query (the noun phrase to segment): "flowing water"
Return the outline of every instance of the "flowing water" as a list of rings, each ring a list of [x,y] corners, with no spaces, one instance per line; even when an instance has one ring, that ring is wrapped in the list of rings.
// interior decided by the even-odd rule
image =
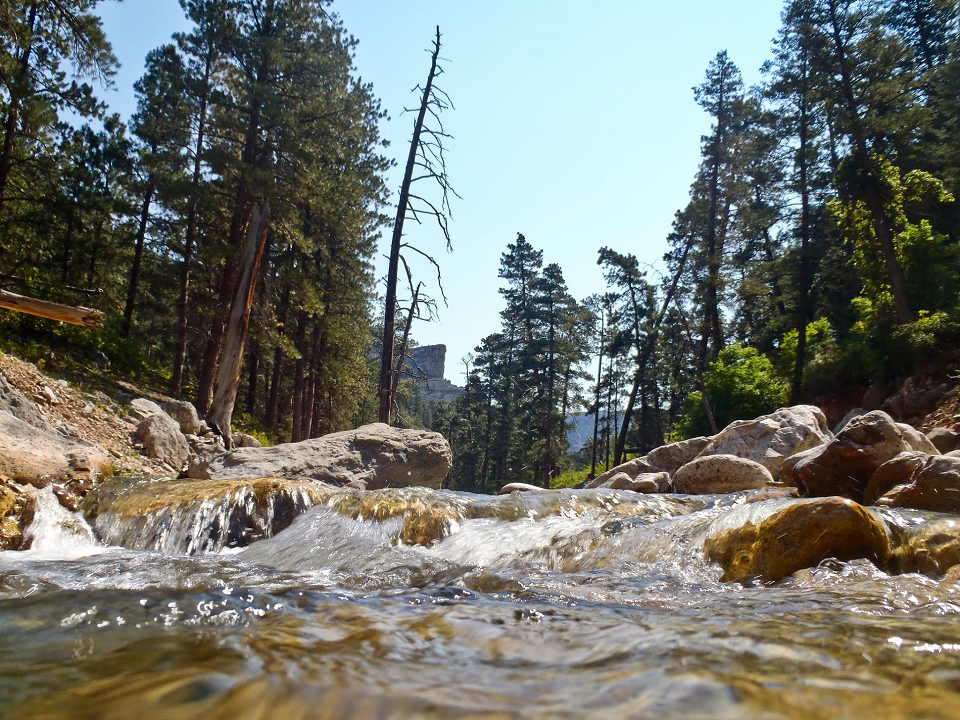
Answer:
[[[304,513],[280,533],[239,550],[189,554],[205,531],[196,520],[169,514],[163,521],[98,519],[98,535],[139,549],[104,546],[80,517],[61,509],[49,491],[42,492],[29,551],[0,553],[0,716],[14,718],[180,719],[401,718],[960,718],[960,582],[952,576],[888,575],[866,561],[827,561],[775,584],[722,584],[720,568],[705,561],[702,542],[714,533],[763,517],[793,501],[751,494],[686,498],[600,491],[529,493],[493,498],[417,489],[338,493]],[[906,526],[929,518],[916,512],[888,510],[886,520]]]

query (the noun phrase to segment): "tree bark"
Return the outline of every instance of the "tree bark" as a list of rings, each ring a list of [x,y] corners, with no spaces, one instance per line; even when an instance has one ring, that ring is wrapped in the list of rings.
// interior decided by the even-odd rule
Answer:
[[[73,307],[20,295],[0,289],[0,308],[67,323],[98,329],[103,327],[103,313],[94,309],[83,307]]]
[[[132,326],[134,309],[138,290],[140,268],[141,266],[151,202],[155,191],[155,182],[152,173],[147,180],[143,197],[138,228],[136,236],[135,253],[130,273],[123,322],[121,328],[121,336],[125,338],[129,336]]]
[[[305,368],[306,340],[306,327],[308,318],[306,310],[301,309],[298,313],[296,341],[295,345],[299,355],[295,362],[294,382],[293,393],[292,425],[291,442],[298,442],[304,439],[303,430],[304,372]]]
[[[264,253],[270,221],[270,208],[266,203],[261,211],[260,204],[254,204],[247,230],[245,243],[240,257],[237,282],[223,344],[223,356],[218,369],[213,401],[207,416],[207,423],[221,434],[228,449],[232,446],[231,421],[240,379],[243,353],[249,325],[249,319],[258,277]]]
[[[400,250],[404,222],[417,154],[435,76],[440,48],[440,32],[437,26],[435,47],[432,55],[430,68],[413,134],[399,197],[391,244],[386,291],[379,391],[380,397],[379,421],[390,425],[393,404],[392,381],[394,354],[396,301]]]

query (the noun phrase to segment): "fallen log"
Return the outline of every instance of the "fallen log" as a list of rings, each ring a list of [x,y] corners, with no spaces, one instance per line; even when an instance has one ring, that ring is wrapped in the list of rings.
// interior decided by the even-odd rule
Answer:
[[[10,310],[58,321],[96,329],[103,328],[103,312],[90,308],[69,306],[19,295],[8,291],[0,290],[0,307]]]

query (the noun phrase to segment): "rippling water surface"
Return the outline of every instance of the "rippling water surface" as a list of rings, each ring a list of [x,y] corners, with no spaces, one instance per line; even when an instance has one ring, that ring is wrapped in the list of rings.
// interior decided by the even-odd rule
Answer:
[[[34,531],[34,550],[0,555],[0,716],[15,718],[454,718],[960,718],[960,577],[889,576],[865,561],[821,564],[776,584],[749,586],[720,582],[720,569],[703,559],[704,538],[774,511],[790,501],[747,495],[685,498],[600,491],[565,491],[492,498],[418,489],[369,492],[343,492],[298,518],[287,530],[240,551],[193,555],[102,546],[81,521],[45,498]],[[912,523],[918,518],[904,513],[887,520]]]

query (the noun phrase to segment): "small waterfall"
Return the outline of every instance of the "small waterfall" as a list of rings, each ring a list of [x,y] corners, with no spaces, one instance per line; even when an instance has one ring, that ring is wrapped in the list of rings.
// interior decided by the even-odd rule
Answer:
[[[34,515],[33,519],[25,531],[25,539],[31,552],[50,559],[66,559],[80,557],[102,551],[103,547],[97,540],[93,530],[80,513],[70,511],[62,506],[53,492],[52,488],[48,487],[37,491]]]
[[[140,550],[153,550],[173,554],[217,553],[227,549],[245,546],[257,540],[270,537],[288,526],[296,516],[316,504],[317,498],[309,487],[292,484],[280,485],[266,492],[254,483],[240,484],[227,492],[209,497],[180,498],[175,495],[180,486],[175,481],[142,486],[129,496],[134,499],[140,494],[155,494],[162,499],[165,489],[171,489],[171,503],[166,505],[149,505],[140,509],[126,504],[122,494],[114,504],[108,504],[95,516],[94,525],[97,535],[109,544]]]

